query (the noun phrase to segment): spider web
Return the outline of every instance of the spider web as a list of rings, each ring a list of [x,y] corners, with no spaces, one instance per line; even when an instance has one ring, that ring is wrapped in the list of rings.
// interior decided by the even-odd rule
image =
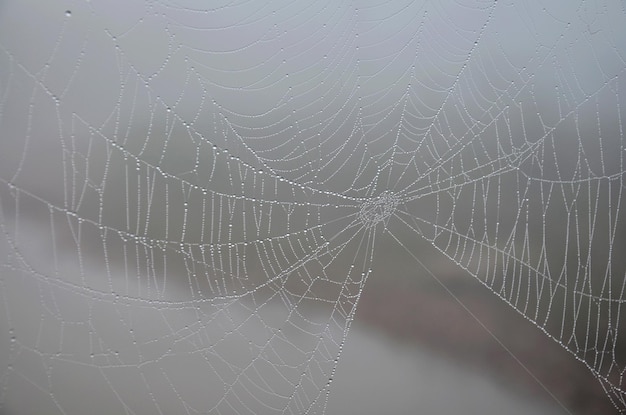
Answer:
[[[286,1],[3,2],[0,6],[0,254],[1,401],[10,411],[21,398],[49,413],[96,413],[112,403],[119,413],[325,413],[333,379],[366,279],[385,270],[373,253],[385,248],[404,251],[409,260],[419,259],[418,245],[426,241],[546,333],[591,370],[617,409],[625,413],[624,284],[626,280],[624,196],[626,152],[623,102],[626,91],[626,13],[620,1],[540,2]],[[79,403],[80,390],[63,387],[67,377],[79,378],[104,392],[96,400]]]

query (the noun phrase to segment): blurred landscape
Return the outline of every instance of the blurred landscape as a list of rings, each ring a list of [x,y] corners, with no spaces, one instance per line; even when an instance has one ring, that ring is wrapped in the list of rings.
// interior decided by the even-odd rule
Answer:
[[[576,360],[534,325],[511,309],[485,289],[479,286],[466,275],[456,275],[457,281],[450,283],[450,288],[461,302],[478,318],[480,324],[446,292],[431,283],[423,284],[402,281],[371,283],[359,304],[358,320],[404,344],[426,347],[437,354],[458,362],[462,365],[484,372],[502,386],[514,390],[531,401],[537,399],[554,402],[550,394],[557,398],[572,414],[582,414],[615,413],[615,409],[608,400],[600,384],[584,365]],[[508,351],[491,336],[482,325],[486,327],[506,347]],[[568,413],[555,408],[555,413]]]

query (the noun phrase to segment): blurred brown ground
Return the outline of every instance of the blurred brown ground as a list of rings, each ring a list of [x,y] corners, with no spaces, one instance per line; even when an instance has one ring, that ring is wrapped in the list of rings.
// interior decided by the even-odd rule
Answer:
[[[523,394],[550,397],[540,384],[460,305],[440,286],[434,285],[430,286],[393,278],[386,281],[376,280],[369,281],[360,301],[356,319],[402,342],[424,346],[446,357],[488,372],[492,376]],[[574,415],[609,414],[617,413],[599,383],[585,366],[534,325],[470,277],[462,276],[446,278],[446,285],[457,297],[544,386]]]

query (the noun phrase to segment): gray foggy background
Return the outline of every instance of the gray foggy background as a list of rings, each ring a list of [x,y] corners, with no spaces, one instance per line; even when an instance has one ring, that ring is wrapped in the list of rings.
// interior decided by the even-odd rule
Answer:
[[[623,198],[625,163],[623,121],[626,16],[620,2],[481,3],[437,2],[279,2],[211,3],[212,10],[201,2],[50,2],[0,1],[0,306],[0,400],[6,413],[223,413],[275,413],[270,407],[293,413],[326,409],[326,413],[508,413],[582,414],[615,411],[609,397],[620,403],[625,352],[619,323],[625,273]],[[400,200],[392,215],[369,229],[359,220],[363,202],[391,190]],[[607,395],[589,367],[601,375],[604,388],[618,388]]]

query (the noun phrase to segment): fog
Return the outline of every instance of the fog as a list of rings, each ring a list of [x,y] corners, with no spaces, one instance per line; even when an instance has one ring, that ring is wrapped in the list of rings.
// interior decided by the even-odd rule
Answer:
[[[87,1],[61,3],[10,0],[0,3],[0,305],[0,408],[9,413],[429,413],[584,413],[624,406],[621,375],[626,358],[620,319],[626,268],[623,199],[626,156],[623,127],[626,16],[619,3],[553,2],[549,5],[393,2],[269,2],[206,5],[196,1],[161,3]]]

